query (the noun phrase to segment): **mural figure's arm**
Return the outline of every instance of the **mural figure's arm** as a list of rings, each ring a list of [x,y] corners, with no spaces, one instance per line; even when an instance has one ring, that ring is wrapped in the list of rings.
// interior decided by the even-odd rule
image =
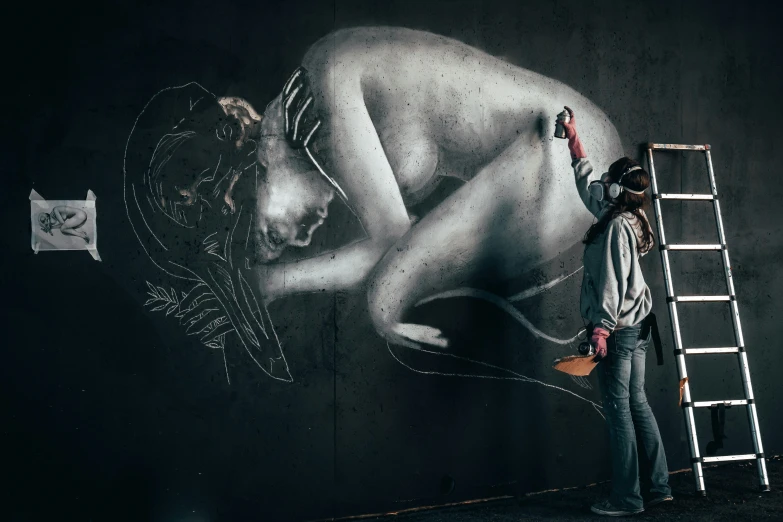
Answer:
[[[50,215],[54,218],[51,224],[53,228],[58,228],[66,221],[66,217],[62,214],[61,210],[64,210],[65,207],[54,207]]]
[[[395,239],[381,240],[369,238],[325,254],[294,262],[270,264],[261,268],[261,290],[265,304],[287,295],[306,292],[347,290],[355,288],[362,284],[370,272],[377,264]]]

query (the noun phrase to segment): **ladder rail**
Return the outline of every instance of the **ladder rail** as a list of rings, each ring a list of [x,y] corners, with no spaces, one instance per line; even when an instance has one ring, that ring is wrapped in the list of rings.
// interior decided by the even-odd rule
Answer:
[[[745,348],[744,338],[739,313],[738,303],[736,298],[729,303],[732,310],[732,317],[737,345],[739,347],[738,358],[745,396],[748,401],[747,412],[755,453],[757,457],[759,478],[762,489],[769,489],[769,484],[764,455],[763,445],[760,434],[758,417],[750,375],[749,365]],[[715,179],[710,149],[708,146],[704,151],[711,191],[714,197],[713,203],[717,229],[720,244],[725,245],[727,244]],[[724,267],[724,272],[727,288],[730,295],[736,296],[728,249],[721,250]]]

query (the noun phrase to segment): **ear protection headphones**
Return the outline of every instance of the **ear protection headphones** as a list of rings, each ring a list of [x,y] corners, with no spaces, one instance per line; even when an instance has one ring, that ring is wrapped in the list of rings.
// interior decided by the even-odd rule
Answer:
[[[623,185],[622,182],[625,176],[631,172],[642,169],[643,168],[637,165],[631,167],[623,172],[618,181],[611,184],[608,191],[608,196],[612,199],[616,199],[624,191],[638,195],[644,194],[644,190],[640,191],[633,190]],[[592,196],[601,202],[604,198],[604,185],[599,181],[595,181],[590,184],[589,189]]]
[[[627,191],[634,194],[640,195],[644,193],[644,191],[635,191],[628,188],[622,185],[622,181],[625,176],[631,172],[642,169],[642,167],[637,165],[630,168],[624,171],[617,182],[610,185],[609,191],[609,195],[612,199],[616,199],[623,191]]]

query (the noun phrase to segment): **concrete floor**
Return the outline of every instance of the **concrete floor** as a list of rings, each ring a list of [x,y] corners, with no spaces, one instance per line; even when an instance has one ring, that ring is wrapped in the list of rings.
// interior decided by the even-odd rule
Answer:
[[[649,509],[633,519],[662,521],[677,520],[700,521],[783,520],[783,458],[778,456],[768,459],[768,470],[772,491],[768,493],[759,493],[755,463],[728,464],[705,468],[705,480],[708,494],[705,498],[693,495],[694,487],[692,472],[673,473],[670,480],[675,500]],[[608,495],[609,483],[569,490],[526,495],[518,498],[475,505],[436,509],[392,516],[395,520],[410,522],[500,522],[523,520],[596,520],[600,518],[589,511],[590,504]],[[382,516],[364,520],[389,520],[391,516]]]

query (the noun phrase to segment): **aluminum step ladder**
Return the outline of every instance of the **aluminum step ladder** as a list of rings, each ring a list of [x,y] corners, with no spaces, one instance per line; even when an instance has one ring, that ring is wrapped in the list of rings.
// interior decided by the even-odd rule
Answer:
[[[698,494],[706,495],[703,473],[703,463],[731,461],[756,460],[761,491],[769,491],[769,483],[751,380],[735,291],[711,158],[710,145],[687,145],[647,143],[647,155],[659,240],[668,304],[675,346],[675,354],[680,381],[681,403],[689,436],[691,459]],[[694,418],[694,408],[723,408],[733,406],[746,406],[755,453],[721,456],[701,456]],[[737,354],[745,395],[743,400],[692,401],[689,387],[685,356],[703,354]],[[731,308],[735,338],[735,346],[718,348],[683,348],[678,315],[677,304],[688,302],[728,302]],[[689,296],[675,295],[668,254],[674,251],[721,251],[728,295],[702,296]],[[660,200],[700,201],[712,201],[717,228],[719,244],[667,244],[665,237]],[[701,152],[705,155],[711,194],[660,193],[658,189],[653,158],[653,151],[688,151]]]

